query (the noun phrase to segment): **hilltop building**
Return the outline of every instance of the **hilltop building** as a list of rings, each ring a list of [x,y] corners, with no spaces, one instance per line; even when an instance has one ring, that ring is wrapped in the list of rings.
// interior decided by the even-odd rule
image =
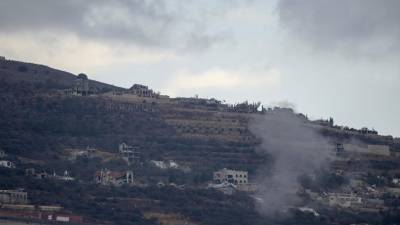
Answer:
[[[213,178],[214,182],[218,184],[223,183],[231,183],[236,185],[239,184],[247,184],[248,182],[248,172],[246,171],[241,171],[231,170],[224,168],[221,170],[217,171],[213,173]]]
[[[136,100],[140,99],[140,101],[146,102],[145,99],[141,99],[144,98],[163,99],[165,100],[171,98],[167,95],[163,95],[159,93],[161,92],[156,92],[151,89],[147,86],[140,84],[134,84],[128,89],[115,89],[111,92],[106,93],[103,95],[108,96],[117,96],[121,98],[119,99],[132,100]],[[155,103],[156,101],[151,100],[147,99],[150,101]]]
[[[26,192],[22,189],[19,189],[15,190],[0,190],[0,203],[5,204],[26,204],[28,203],[27,196],[27,192]]]
[[[133,172],[131,171],[121,172],[111,171],[107,169],[103,169],[101,170],[96,172],[95,175],[95,181],[97,184],[106,185],[117,186],[121,186],[124,184],[132,184],[134,181]]]
[[[75,81],[75,85],[73,90],[73,94],[76,95],[85,96],[89,95],[89,82],[88,78],[86,74],[81,73],[81,74],[78,75]]]
[[[159,94],[155,93],[153,90],[148,88],[149,87],[144,85],[138,84],[134,84],[128,91],[129,95],[130,94],[136,95],[140,97],[144,97],[155,98],[159,96]]]
[[[313,122],[322,126],[331,127],[335,126],[334,125],[334,121],[332,117],[331,117],[327,120],[322,119],[313,121]]]

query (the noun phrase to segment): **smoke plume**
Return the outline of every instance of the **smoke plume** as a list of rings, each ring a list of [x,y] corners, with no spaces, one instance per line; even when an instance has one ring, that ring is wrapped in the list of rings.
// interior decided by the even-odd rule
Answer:
[[[272,165],[260,170],[257,177],[260,185],[257,196],[261,200],[259,208],[262,214],[270,215],[283,210],[299,202],[297,194],[300,185],[298,181],[299,176],[306,175],[313,176],[316,170],[327,165],[327,160],[332,149],[332,147],[327,140],[322,137],[310,124],[305,118],[295,114],[290,110],[276,109],[264,115],[260,115],[253,118],[250,124],[250,130],[261,140],[260,151],[269,154],[272,158]]]

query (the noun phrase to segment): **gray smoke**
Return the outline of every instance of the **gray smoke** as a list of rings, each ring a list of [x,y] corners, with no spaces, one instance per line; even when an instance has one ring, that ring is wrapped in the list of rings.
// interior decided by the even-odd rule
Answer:
[[[272,165],[258,172],[258,182],[260,185],[257,195],[262,200],[259,208],[262,214],[270,215],[283,210],[298,203],[297,191],[300,185],[298,181],[299,176],[306,175],[314,176],[316,170],[327,165],[327,160],[333,147],[307,122],[305,118],[297,115],[288,110],[275,110],[264,115],[255,116],[250,123],[250,129],[262,142],[259,150],[269,154],[272,158]]]

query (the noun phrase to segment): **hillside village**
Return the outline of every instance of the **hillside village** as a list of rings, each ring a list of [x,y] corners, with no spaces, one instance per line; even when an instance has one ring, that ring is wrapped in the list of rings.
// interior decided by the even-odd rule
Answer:
[[[311,121],[304,115],[287,108],[266,108],[259,103],[248,103],[227,104],[216,99],[207,99],[196,96],[191,98],[172,98],[155,91],[144,85],[134,83],[130,89],[119,88],[90,80],[86,74],[73,75],[42,66],[13,61],[0,58],[0,88],[2,103],[0,107],[0,125],[7,128],[1,132],[0,147],[0,219],[42,223],[101,224],[232,224],[229,220],[223,222],[219,216],[229,216],[240,224],[291,224],[290,217],[308,224],[364,224],[377,224],[383,221],[399,221],[400,191],[400,139],[381,135],[375,130],[366,128],[356,129],[336,125],[333,118]],[[257,151],[260,141],[249,129],[249,122],[256,115],[267,116],[284,112],[294,114],[308,127],[315,129],[331,143],[332,147],[328,169],[313,177],[303,177],[298,193],[302,200],[301,204],[288,207],[286,211],[280,213],[293,215],[289,217],[268,219],[257,212],[260,184],[257,178],[258,168],[270,164],[272,158],[267,154]],[[184,202],[191,202],[189,207],[184,206]],[[58,75],[64,79],[49,78]],[[56,195],[65,192],[65,196]]]

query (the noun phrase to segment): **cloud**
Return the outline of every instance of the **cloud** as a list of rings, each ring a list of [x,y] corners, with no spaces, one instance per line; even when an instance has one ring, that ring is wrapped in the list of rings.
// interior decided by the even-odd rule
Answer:
[[[0,45],[0,55],[23,61],[37,62],[73,72],[78,72],[82,71],[91,72],[93,67],[120,64],[140,64],[157,63],[179,58],[178,55],[194,54],[208,50],[230,39],[232,35],[227,29],[213,29],[213,20],[222,12],[238,6],[225,3],[217,4],[215,8],[211,5],[194,1],[136,0],[116,0],[112,1],[102,0],[91,1],[81,0],[68,0],[64,1],[42,0],[31,1],[17,0],[5,0],[0,2],[0,37],[2,45]]]
[[[197,10],[196,5],[189,3],[183,4],[175,1],[153,0],[116,0],[112,1],[102,0],[93,1],[79,0],[56,1],[48,0],[25,1],[21,0],[5,0],[0,2],[0,35],[6,35],[11,32],[40,32],[71,33],[83,39],[107,42],[112,45],[116,43],[163,49],[187,50],[191,46],[181,46],[187,44],[193,44],[193,39],[197,44],[194,49],[208,48],[224,39],[220,39],[221,34],[208,30],[197,32],[199,26],[208,27],[202,23],[201,17],[193,17],[192,11]]]
[[[5,36],[0,36],[0,53],[10,58],[20,60],[19,57],[29,58],[31,61],[43,63],[50,66],[76,73],[82,72],[89,73],[94,70],[99,66],[103,67],[111,65],[127,63],[143,64],[154,63],[161,61],[179,59],[172,51],[153,50],[134,46],[116,45],[112,46],[99,41],[90,41],[82,39],[71,33],[61,33],[55,34],[47,32],[41,32],[34,35],[24,35],[24,33],[12,34]]]
[[[261,22],[265,23],[274,20],[273,16],[275,15],[268,13],[267,12],[266,14],[264,10],[260,10],[260,6],[253,4],[247,4],[247,5],[239,7],[234,8],[234,9],[227,12],[226,17],[227,20],[230,20],[236,23],[244,23],[242,22],[257,24]]]
[[[262,87],[269,88],[277,88],[280,83],[280,71],[276,69],[272,69],[259,71],[243,71],[227,70],[219,68],[213,68],[199,73],[195,73],[184,70],[177,72],[168,84],[166,89],[168,94],[175,95],[186,90],[216,89],[233,90],[237,88],[245,89],[248,88],[258,88]]]
[[[154,45],[159,44],[160,37],[173,25],[171,21],[175,19],[165,9],[161,1],[127,1],[123,0],[117,1],[107,1],[103,0],[95,1],[71,0],[67,1],[56,1],[46,0],[30,1],[16,0],[10,1],[6,0],[0,2],[0,27],[4,30],[14,31],[61,30],[75,33],[77,36],[91,38],[134,42],[143,45]]]
[[[400,50],[400,28],[399,24],[400,18],[400,1],[394,0],[387,0],[383,1],[375,0],[354,0],[350,1],[312,0],[280,0],[278,4],[278,12],[280,19],[280,24],[290,32],[294,37],[298,37],[303,41],[310,44],[314,47],[321,49],[337,49],[355,53],[381,56],[388,53],[395,54]]]

